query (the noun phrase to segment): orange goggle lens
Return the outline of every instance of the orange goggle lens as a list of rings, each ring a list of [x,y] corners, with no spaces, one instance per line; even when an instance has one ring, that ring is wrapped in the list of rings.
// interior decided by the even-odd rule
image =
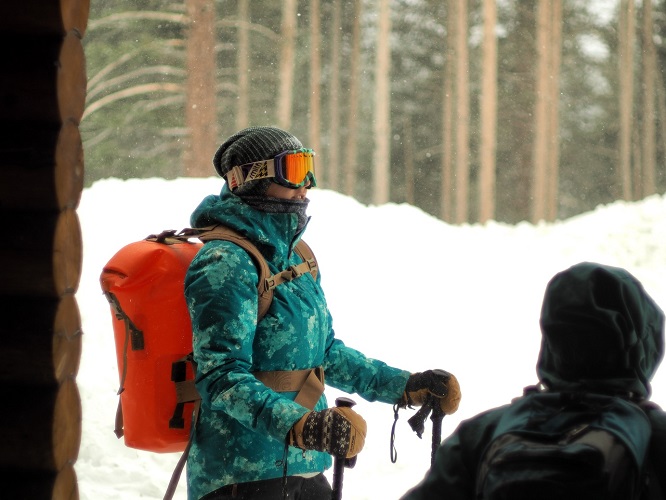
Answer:
[[[315,154],[313,150],[309,149],[302,149],[294,151],[290,151],[283,153],[275,158],[275,165],[276,179],[283,182],[290,187],[300,187],[309,179],[313,186],[317,184],[314,179],[315,175],[314,158]]]

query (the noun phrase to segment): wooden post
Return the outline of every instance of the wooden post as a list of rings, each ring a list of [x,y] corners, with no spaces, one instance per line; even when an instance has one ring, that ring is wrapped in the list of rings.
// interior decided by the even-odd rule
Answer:
[[[0,474],[3,498],[22,498],[76,500],[79,496],[74,468],[81,440],[81,402],[75,379],[81,355],[81,320],[75,296],[82,268],[82,240],[76,211],[83,186],[83,151],[78,127],[85,106],[86,90],[85,60],[81,39],[86,30],[90,0],[23,0],[19,2],[2,2],[0,6],[0,43],[12,48],[4,54],[0,76],[0,100],[3,104],[0,119],[0,218],[8,237],[0,252],[4,265],[0,289],[0,310],[4,319],[0,326],[0,383],[0,396],[5,403],[0,414]]]

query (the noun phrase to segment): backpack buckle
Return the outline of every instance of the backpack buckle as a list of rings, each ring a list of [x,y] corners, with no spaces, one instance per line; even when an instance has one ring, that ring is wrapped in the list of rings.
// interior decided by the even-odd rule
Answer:
[[[294,279],[299,277],[303,275],[303,272],[299,270],[297,266],[293,265],[288,268],[288,269],[291,273],[291,278]]]
[[[279,284],[277,284],[275,275],[273,275],[265,279],[265,287],[266,291],[268,291],[273,289]]]

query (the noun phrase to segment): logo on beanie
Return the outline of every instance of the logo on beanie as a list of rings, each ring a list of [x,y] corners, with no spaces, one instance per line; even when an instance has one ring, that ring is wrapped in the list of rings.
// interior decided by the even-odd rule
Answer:
[[[245,180],[245,182],[268,177],[268,160],[263,160],[265,161],[261,161],[253,163],[249,172]]]

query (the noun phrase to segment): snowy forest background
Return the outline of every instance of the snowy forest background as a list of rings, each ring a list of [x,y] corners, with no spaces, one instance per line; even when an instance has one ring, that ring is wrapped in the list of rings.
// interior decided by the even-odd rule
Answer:
[[[112,2],[92,1],[84,43],[88,80],[87,106],[79,127],[85,150],[85,190],[78,210],[84,237],[83,273],[78,296],[85,336],[78,383],[83,404],[83,438],[76,468],[82,498],[161,498],[177,455],[159,455],[127,449],[111,433],[118,377],[113,350],[109,311],[97,284],[102,265],[123,245],[161,229],[186,227],[190,211],[202,196],[219,190],[222,180],[212,177],[211,158],[218,144],[241,127],[273,124],[291,131],[318,154],[320,189],[311,191],[313,220],[307,235],[325,269],[327,296],[341,337],[370,354],[412,370],[441,366],[457,374],[465,387],[460,412],[444,420],[444,436],[462,420],[486,408],[506,403],[534,379],[534,361],[538,352],[538,313],[544,285],[552,274],[583,259],[626,267],[640,278],[659,303],[664,306],[666,192],[666,0],[116,0]],[[389,407],[358,402],[372,429],[362,461],[345,477],[345,498],[395,498],[420,479],[429,462],[429,442],[415,438],[402,414],[398,427],[399,464],[390,464],[388,441],[393,417]],[[363,285],[349,286],[348,269],[359,261],[359,248],[376,257],[364,266]],[[665,401],[663,369],[654,380],[655,401]],[[410,293],[396,293],[396,282]],[[392,314],[365,314],[368,309]]]
[[[87,110],[80,126],[86,151],[86,185],[102,178],[210,176],[210,158],[220,141],[243,126],[274,124],[290,130],[319,153],[321,186],[355,197],[363,203],[407,202],[449,222],[548,220],[564,219],[618,199],[637,200],[666,188],[666,111],[664,82],[666,1],[586,0],[289,0],[282,2],[255,0],[119,0],[112,2],[91,2],[90,20],[84,40],[89,77]]]

